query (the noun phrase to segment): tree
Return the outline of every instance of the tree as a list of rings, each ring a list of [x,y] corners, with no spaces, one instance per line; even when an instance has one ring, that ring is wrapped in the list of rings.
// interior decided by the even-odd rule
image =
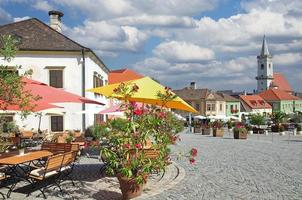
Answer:
[[[287,115],[285,113],[278,111],[280,112],[277,112],[273,113],[272,118],[272,122],[273,120],[274,124],[279,126],[283,121],[284,123],[284,119],[285,119]]]
[[[260,125],[264,125],[265,123],[265,117],[263,115],[259,114],[255,114],[251,115],[251,124],[258,126],[259,129]]]
[[[22,74],[18,73],[22,66],[11,66],[10,63],[15,56],[18,50],[17,46],[19,42],[14,36],[10,35],[4,35],[0,37],[0,53],[3,58],[5,64],[0,65],[0,110],[7,110],[9,105],[17,105],[21,112],[21,116],[24,118],[33,110],[35,106],[32,102],[39,99],[39,96],[34,96],[28,91],[23,90],[24,83],[22,80],[23,77],[27,77],[32,74],[31,70],[26,71]],[[0,130],[2,126],[3,128],[3,123],[6,123],[0,118]]]

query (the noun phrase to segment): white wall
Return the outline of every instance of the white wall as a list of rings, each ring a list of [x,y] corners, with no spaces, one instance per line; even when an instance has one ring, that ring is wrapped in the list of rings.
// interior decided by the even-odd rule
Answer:
[[[26,70],[32,69],[33,71],[32,79],[48,84],[49,84],[49,70],[45,67],[65,67],[63,73],[63,89],[69,92],[82,96],[82,58],[81,54],[75,55],[71,55],[63,54],[65,55],[49,54],[21,54],[23,55],[18,55],[8,64],[1,59],[0,64],[5,64],[9,66],[22,65],[20,72],[24,72]],[[82,111],[82,104],[76,103],[61,103],[55,105],[63,106],[66,112],[64,115],[64,129],[82,129],[82,114],[79,113]],[[93,60],[86,56],[86,89],[89,89],[93,87],[93,72],[95,71],[103,76],[104,80],[108,80],[108,76]],[[38,117],[31,116],[22,122],[19,117],[15,117],[18,125],[23,126],[27,129],[38,127]],[[50,116],[43,116],[41,123],[41,130],[46,129],[50,130]],[[86,92],[86,97],[106,103],[107,102],[104,97],[96,99],[93,93]],[[94,114],[92,113],[86,115],[86,126],[93,124]],[[86,109],[90,110],[94,110],[98,109],[101,110],[102,106],[86,104]]]

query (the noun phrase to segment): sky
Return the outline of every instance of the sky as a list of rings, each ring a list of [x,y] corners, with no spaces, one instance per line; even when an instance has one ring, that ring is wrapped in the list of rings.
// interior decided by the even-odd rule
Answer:
[[[257,56],[260,52],[263,37],[265,33],[270,53],[273,55],[274,72],[282,72],[296,91],[302,91],[302,51],[302,0],[164,0],[54,0],[50,1],[42,0],[0,0],[0,25],[35,17],[49,24],[48,10],[59,10],[64,13],[62,33],[87,47],[93,49],[109,69],[131,68],[140,73],[154,78],[163,84],[176,89],[188,86],[190,82],[195,81],[198,88],[208,88],[216,90],[232,89],[236,91],[252,91],[256,88]]]

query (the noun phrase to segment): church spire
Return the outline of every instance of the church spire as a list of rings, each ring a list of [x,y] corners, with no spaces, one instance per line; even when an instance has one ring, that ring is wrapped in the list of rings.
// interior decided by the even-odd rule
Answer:
[[[269,53],[267,44],[265,35],[264,34],[263,40],[261,52],[260,56],[267,56],[271,54]]]

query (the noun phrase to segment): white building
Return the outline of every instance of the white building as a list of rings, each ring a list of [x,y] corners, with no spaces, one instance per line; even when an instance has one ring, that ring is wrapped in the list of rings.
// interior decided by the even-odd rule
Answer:
[[[81,96],[83,96],[106,104],[106,99],[102,96],[84,91],[87,89],[107,84],[109,70],[98,56],[90,49],[81,45],[67,37],[61,33],[61,19],[63,13],[56,11],[50,11],[50,26],[47,25],[35,18],[0,26],[0,35],[10,34],[20,39],[19,50],[16,57],[9,63],[4,63],[2,59],[0,64],[5,64],[10,66],[21,65],[22,67],[21,71],[32,69],[33,71],[32,79],[36,80]],[[58,131],[67,130],[79,129],[83,130],[96,121],[103,120],[104,115],[94,115],[103,108],[99,105],[72,103],[56,104],[64,107],[65,115],[59,115],[43,116],[41,123],[41,130],[47,129],[54,132]],[[30,116],[26,121],[21,121],[17,116],[13,116],[19,126],[23,126],[25,129],[38,128],[38,117]]]

